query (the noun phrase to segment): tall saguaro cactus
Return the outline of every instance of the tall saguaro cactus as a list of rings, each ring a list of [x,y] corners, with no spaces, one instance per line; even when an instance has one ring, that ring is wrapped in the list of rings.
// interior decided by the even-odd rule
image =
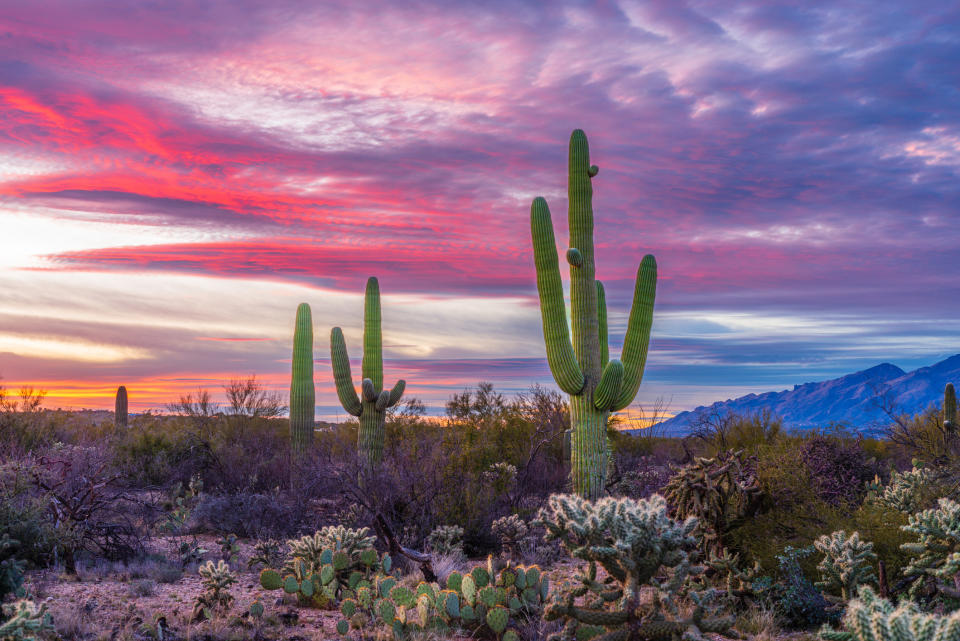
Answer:
[[[399,402],[405,387],[405,381],[400,379],[389,392],[383,385],[383,370],[380,293],[377,279],[371,276],[367,282],[365,294],[364,323],[364,349],[362,361],[362,375],[361,396],[354,387],[344,337],[340,327],[334,327],[331,332],[331,360],[338,396],[341,404],[348,413],[359,418],[358,452],[373,466],[382,459],[384,443],[384,426],[386,410]]]
[[[128,397],[126,387],[121,385],[117,390],[115,400],[115,425],[118,427],[127,427],[128,423]]]
[[[632,307],[623,346],[622,360],[609,359],[606,305],[603,284],[595,279],[593,235],[592,182],[599,168],[590,165],[587,138],[582,130],[575,130],[570,137],[568,186],[569,206],[569,248],[565,256],[570,266],[572,338],[568,326],[557,249],[550,212],[545,198],[537,197],[531,206],[531,225],[544,337],[550,369],[559,387],[570,396],[572,438],[571,451],[571,475],[574,492],[594,500],[603,491],[608,455],[605,430],[609,413],[627,407],[633,400],[640,386],[648,348],[656,287],[656,262],[651,254],[643,258],[638,270]]]
[[[308,304],[302,303],[297,307],[293,346],[290,394],[290,431],[292,452],[297,456],[307,450],[312,442],[314,433],[315,405],[315,390],[313,372],[313,332],[311,308]]]
[[[957,429],[957,399],[953,383],[947,383],[944,390],[943,413],[943,417],[944,427]]]

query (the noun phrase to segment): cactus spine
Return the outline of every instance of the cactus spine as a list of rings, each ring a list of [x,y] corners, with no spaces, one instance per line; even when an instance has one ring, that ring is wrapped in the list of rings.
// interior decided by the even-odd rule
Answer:
[[[127,427],[128,423],[128,399],[126,387],[121,385],[117,390],[115,400],[115,425],[118,427]]]
[[[331,360],[338,396],[342,406],[348,413],[359,418],[358,452],[369,464],[374,465],[382,459],[384,443],[384,427],[386,410],[399,402],[405,387],[405,381],[400,379],[389,392],[383,387],[383,371],[380,294],[378,280],[371,276],[367,282],[365,294],[364,323],[364,351],[362,361],[362,375],[361,396],[358,395],[354,387],[345,342],[341,328],[335,326],[331,332]]]
[[[308,449],[313,440],[315,408],[315,391],[313,373],[313,333],[311,307],[303,302],[297,308],[293,346],[290,394],[290,425],[291,447],[294,454],[302,454]]]
[[[957,426],[957,399],[953,383],[947,383],[944,390],[943,417],[944,427],[950,428]]]
[[[599,168],[590,165],[587,138],[582,130],[575,130],[570,137],[568,190],[569,204],[569,248],[565,256],[570,266],[572,339],[568,328],[557,250],[550,212],[545,198],[537,197],[531,205],[531,228],[545,342],[550,369],[559,387],[570,396],[572,437],[571,450],[571,475],[574,492],[591,499],[599,497],[604,486],[608,454],[605,431],[609,413],[627,407],[633,400],[640,386],[648,347],[656,286],[656,262],[652,255],[645,256],[640,263],[621,361],[609,358],[606,305],[603,284],[595,279],[593,236],[592,181]]]

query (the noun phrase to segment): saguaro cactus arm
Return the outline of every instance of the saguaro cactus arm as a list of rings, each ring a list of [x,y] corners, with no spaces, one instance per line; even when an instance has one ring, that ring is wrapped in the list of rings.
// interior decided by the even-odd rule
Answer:
[[[348,413],[359,418],[362,411],[362,405],[353,384],[349,360],[342,331],[340,327],[334,327],[331,332],[331,359],[337,393],[341,404]]]
[[[399,379],[390,392],[388,407],[395,406],[399,401],[402,396],[405,388],[405,379]]]
[[[620,410],[628,406],[636,396],[642,380],[648,348],[653,316],[657,275],[657,266],[655,258],[651,255],[645,255],[638,269],[633,302],[621,357],[624,368],[623,381],[620,387],[619,395],[613,409]]]
[[[600,349],[601,367],[606,367],[609,360],[608,329],[606,300],[605,299],[605,288],[600,280],[596,281],[598,312],[598,334]]]
[[[550,211],[544,198],[537,197],[531,207],[531,229],[533,241],[538,290],[540,301],[543,330],[549,366],[557,384],[565,392],[572,395],[580,394],[584,386],[584,377],[575,357],[568,324],[558,257]]]

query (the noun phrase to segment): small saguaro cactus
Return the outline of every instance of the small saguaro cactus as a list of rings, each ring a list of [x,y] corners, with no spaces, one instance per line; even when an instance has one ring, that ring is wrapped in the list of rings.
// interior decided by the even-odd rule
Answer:
[[[549,366],[558,386],[569,395],[572,434],[571,453],[571,476],[574,492],[595,500],[604,488],[608,454],[606,426],[609,413],[627,407],[633,400],[640,386],[648,348],[654,303],[657,269],[653,255],[644,256],[639,267],[621,360],[609,358],[606,303],[603,284],[595,279],[593,235],[592,181],[599,169],[590,163],[588,144],[584,132],[578,129],[572,133],[569,145],[568,197],[569,245],[566,255],[570,268],[572,339],[568,327],[557,249],[550,212],[544,197],[534,199],[531,209],[531,228],[544,335]]]
[[[364,349],[362,361],[362,383],[360,397],[354,387],[344,337],[340,327],[334,327],[331,332],[331,360],[338,396],[341,404],[348,413],[359,418],[358,452],[371,466],[382,459],[384,443],[384,427],[386,410],[399,402],[405,387],[405,381],[400,379],[389,392],[383,385],[383,370],[380,293],[377,279],[371,276],[366,283],[364,317]]]
[[[957,428],[957,399],[953,383],[947,383],[944,390],[943,417],[944,427],[949,428]]]
[[[307,450],[312,442],[314,433],[315,401],[315,390],[313,374],[313,333],[311,307],[307,304],[302,302],[297,308],[294,334],[290,394],[290,425],[291,447],[294,454],[301,454]]]
[[[126,427],[128,424],[128,399],[126,387],[121,385],[117,390],[115,400],[115,425],[118,427]]]

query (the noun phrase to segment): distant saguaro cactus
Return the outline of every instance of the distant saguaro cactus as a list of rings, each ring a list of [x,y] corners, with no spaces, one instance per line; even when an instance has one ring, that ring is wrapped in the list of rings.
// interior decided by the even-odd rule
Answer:
[[[118,427],[127,427],[128,423],[128,397],[126,387],[121,385],[117,390],[115,400],[115,425]]]
[[[953,383],[947,383],[944,392],[943,415],[944,427],[957,428],[957,399]]]
[[[293,347],[291,383],[290,390],[290,426],[291,446],[293,453],[299,455],[306,451],[312,442],[314,433],[315,403],[315,391],[313,373],[313,333],[311,307],[303,302],[297,307]]]
[[[627,407],[633,400],[640,386],[648,348],[654,303],[657,271],[654,256],[646,255],[640,265],[621,360],[609,358],[606,305],[603,284],[595,279],[593,234],[592,181],[599,169],[590,163],[587,137],[579,128],[572,133],[569,146],[568,194],[569,198],[569,248],[565,255],[570,266],[572,337],[568,326],[556,244],[550,212],[545,198],[537,197],[531,206],[531,228],[544,335],[549,366],[558,386],[569,395],[572,434],[571,453],[571,474],[574,491],[581,496],[596,500],[604,487],[608,454],[606,426],[609,413]]]
[[[389,392],[383,387],[383,374],[381,312],[379,284],[375,277],[370,277],[367,282],[365,294],[364,325],[364,349],[362,361],[362,399],[354,387],[344,337],[340,327],[334,327],[331,332],[331,360],[338,396],[341,404],[348,413],[359,418],[358,451],[370,465],[374,465],[382,459],[384,444],[384,427],[386,410],[399,402],[405,387],[405,381],[400,379]]]

